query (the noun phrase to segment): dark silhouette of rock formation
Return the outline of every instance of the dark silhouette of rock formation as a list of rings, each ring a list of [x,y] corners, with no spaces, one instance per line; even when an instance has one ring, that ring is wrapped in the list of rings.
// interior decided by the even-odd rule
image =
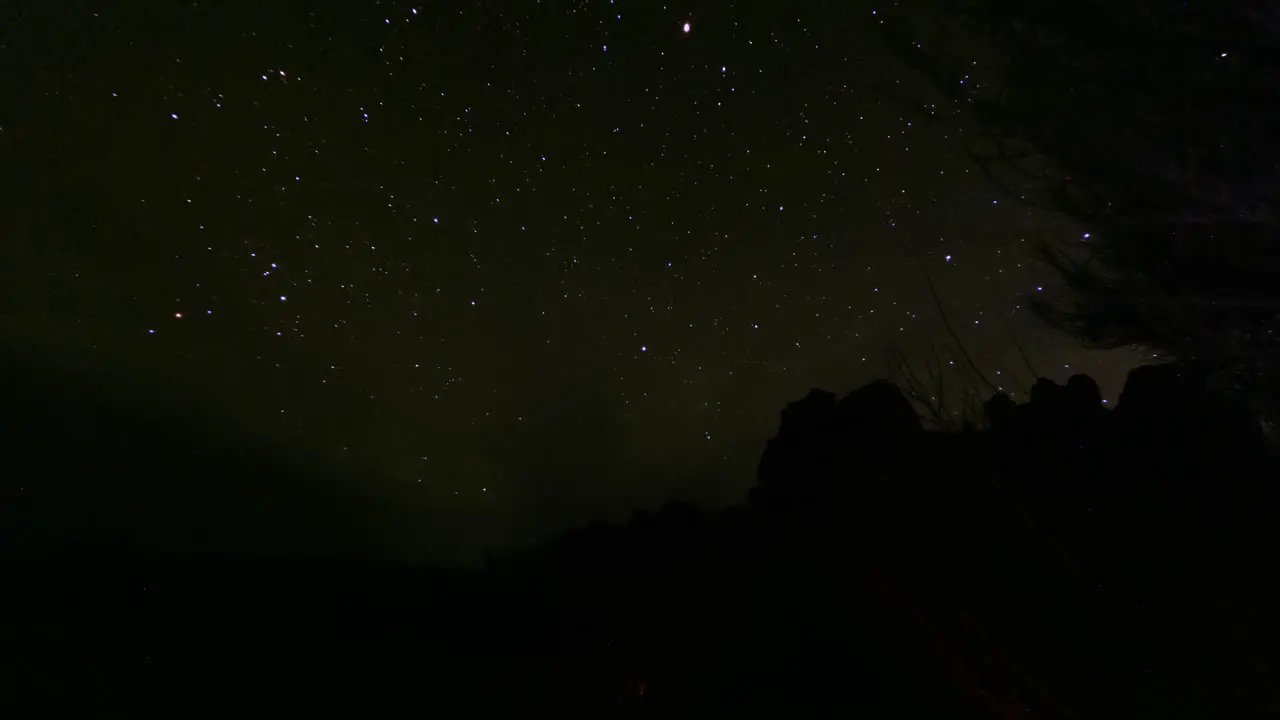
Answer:
[[[759,713],[855,712],[870,717],[1272,717],[1280,707],[1275,592],[1265,549],[1275,547],[1275,455],[1243,414],[1205,392],[1194,375],[1171,366],[1131,372],[1116,410],[1106,409],[1093,379],[1077,374],[1064,387],[1042,378],[1024,405],[998,394],[986,403],[987,427],[964,433],[925,432],[902,392],[886,381],[869,384],[841,398],[819,389],[787,407],[759,462],[758,485],[745,504],[713,512],[678,503],[637,513],[626,525],[595,523],[530,552],[493,561],[484,571],[449,571],[363,563],[252,559],[247,556],[124,554],[104,549],[43,553],[9,548],[3,613],[3,697],[48,704],[71,693],[98,708],[187,705],[199,698],[286,698],[293,708],[377,698],[499,711],[543,707],[562,712],[753,710]]]

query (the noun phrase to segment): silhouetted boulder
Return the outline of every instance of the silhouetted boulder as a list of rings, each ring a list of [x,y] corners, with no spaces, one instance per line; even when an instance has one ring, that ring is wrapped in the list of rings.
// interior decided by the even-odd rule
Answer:
[[[1000,433],[1005,433],[1014,429],[1017,421],[1016,415],[1018,405],[1008,394],[1001,392],[993,395],[984,406],[984,412],[988,425],[993,432]]]
[[[853,391],[837,403],[834,394],[813,388],[802,400],[791,403],[784,409],[778,433],[767,445],[757,471],[757,492],[778,494],[796,499],[806,497],[813,500],[830,492],[833,475],[838,469],[873,470],[895,457],[891,449],[921,434],[923,430],[918,416],[899,388],[885,380],[877,380]]]
[[[1017,406],[1015,413],[1017,424],[1017,433],[1039,452],[1064,449],[1063,440],[1068,425],[1067,416],[1068,402],[1066,388],[1046,378],[1039,378],[1031,388],[1029,402]]]
[[[768,441],[757,470],[757,488],[764,493],[772,492],[786,483],[788,477],[804,476],[810,478],[821,471],[833,450],[831,436],[836,424],[838,409],[835,394],[819,389],[812,389],[803,399],[788,404],[781,414],[781,420],[777,434]]]
[[[1078,443],[1078,449],[1091,448],[1101,440],[1106,430],[1106,425],[1110,419],[1109,412],[1103,405],[1101,391],[1096,381],[1088,375],[1077,374],[1069,378],[1066,388],[1066,396],[1068,419],[1071,425],[1072,437]]]
[[[1082,408],[1095,408],[1101,406],[1102,396],[1101,391],[1096,381],[1090,376],[1083,374],[1075,374],[1069,378],[1066,388],[1067,397],[1073,407]]]
[[[880,379],[854,390],[839,402],[840,421],[843,427],[863,438],[873,440],[911,435],[922,431],[922,424],[918,415],[899,388],[889,381]]]
[[[1041,421],[1060,418],[1063,414],[1067,407],[1067,393],[1064,387],[1046,378],[1039,378],[1032,387],[1030,394],[1030,407],[1036,420]]]
[[[1180,369],[1172,364],[1139,366],[1128,373],[1115,413],[1117,419],[1129,427],[1160,427],[1185,420],[1181,411],[1188,409],[1185,405],[1189,399],[1188,380]]]
[[[831,426],[837,416],[837,405],[835,393],[815,388],[799,401],[789,403],[782,413],[778,437],[802,437],[815,432],[823,432]]]

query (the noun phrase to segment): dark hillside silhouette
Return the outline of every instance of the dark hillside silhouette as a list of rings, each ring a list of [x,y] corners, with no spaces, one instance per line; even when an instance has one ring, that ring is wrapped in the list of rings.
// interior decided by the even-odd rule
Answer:
[[[1264,548],[1277,547],[1274,517],[1277,461],[1246,411],[1210,401],[1198,379],[1170,365],[1134,369],[1115,410],[1106,410],[1093,379],[1077,374],[1064,386],[1041,378],[1025,405],[998,394],[987,402],[989,427],[958,433],[926,432],[897,386],[879,380],[842,397],[818,389],[787,407],[760,461],[757,487],[746,504],[713,512],[678,503],[635,514],[626,525],[593,524],[529,552],[494,558],[484,570],[449,571],[382,563],[202,553],[145,553],[109,547],[47,549],[8,543],[3,631],[4,701],[35,706],[72,699],[99,707],[186,709],[211,703],[280,700],[295,708],[359,702],[362,707],[467,707],[472,709],[674,713],[718,708],[807,715],[846,711],[873,717],[1268,717],[1280,710],[1273,583]],[[102,464],[132,452],[129,428],[120,426],[91,446]],[[178,480],[200,472],[199,458],[181,457],[165,468]],[[5,521],[34,520],[10,500]],[[34,472],[47,460],[28,459],[17,471]],[[22,430],[6,405],[6,428]]]

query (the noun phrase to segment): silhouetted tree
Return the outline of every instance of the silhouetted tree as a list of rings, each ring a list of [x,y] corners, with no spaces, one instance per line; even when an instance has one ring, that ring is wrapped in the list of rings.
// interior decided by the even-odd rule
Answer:
[[[1234,393],[1274,420],[1280,403],[1280,253],[1276,248],[1280,201],[1280,141],[1270,109],[1280,103],[1279,9],[1273,4],[1234,0],[1210,3],[1099,0],[1065,3],[1028,3],[1015,0],[928,0],[882,14],[888,34],[945,98],[942,106],[926,102],[927,111],[953,125],[959,120],[971,154],[994,181],[1017,198],[1070,215],[1089,232],[1082,238],[1042,243],[1043,258],[1066,280],[1061,297],[1029,297],[1031,307],[1050,322],[1102,347],[1140,346],[1156,349],[1179,363],[1201,367],[1214,389]]]
[[[886,355],[891,381],[901,387],[903,394],[913,404],[920,419],[929,429],[944,431],[957,431],[969,426],[981,425],[982,415],[982,391],[979,386],[980,375],[964,362],[965,354],[956,352],[944,345],[934,347],[927,363],[919,368],[900,348],[892,347]],[[943,358],[961,356],[961,366]]]

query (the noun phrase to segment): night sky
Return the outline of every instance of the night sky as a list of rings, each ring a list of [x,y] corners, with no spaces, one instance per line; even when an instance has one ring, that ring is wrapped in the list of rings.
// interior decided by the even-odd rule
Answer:
[[[363,488],[432,530],[404,553],[466,554],[676,498],[721,505],[741,498],[783,406],[816,386],[842,393],[884,374],[891,349],[922,360],[948,339],[924,280],[926,269],[977,363],[1016,397],[1032,376],[1010,340],[1019,337],[1038,373],[1057,380],[1088,371],[1112,399],[1134,357],[1089,352],[1032,319],[1019,297],[1054,282],[1030,251],[1040,238],[1080,238],[1089,230],[1029,209],[988,183],[965,157],[957,112],[928,102],[928,89],[878,40],[876,3],[662,3],[631,1],[431,3],[92,3],[7,2],[0,18],[0,162],[3,166],[0,277],[4,339],[90,363],[117,365],[233,429],[312,462],[353,469]]]

